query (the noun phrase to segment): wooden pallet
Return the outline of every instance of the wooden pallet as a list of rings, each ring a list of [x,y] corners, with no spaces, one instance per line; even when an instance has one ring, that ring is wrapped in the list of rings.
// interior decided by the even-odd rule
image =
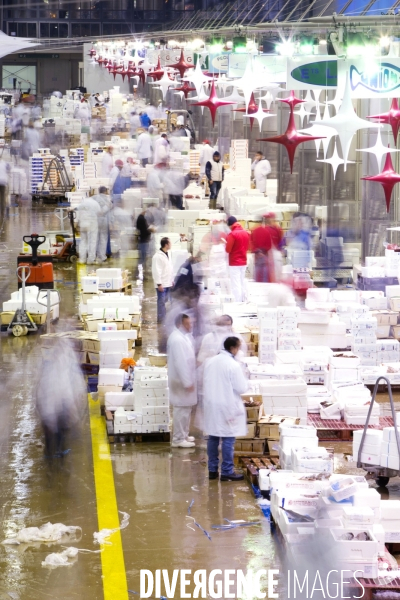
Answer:
[[[253,485],[259,486],[259,482],[258,477],[260,469],[270,469],[276,467],[278,464],[279,460],[272,457],[264,456],[259,458],[255,457],[239,457],[239,463],[243,468],[245,474]]]
[[[353,431],[364,429],[364,425],[349,425],[344,422],[330,419],[326,420],[321,419],[318,414],[308,414],[308,424],[316,428],[318,437],[319,437],[320,441],[351,441],[352,439]],[[385,416],[380,418],[380,425],[372,425],[368,427],[371,429],[380,430],[384,428],[393,426],[393,418]]]
[[[100,290],[104,293],[108,293],[108,294],[124,292],[127,295],[132,293],[132,286],[133,286],[132,282],[130,283],[128,283],[124,286],[117,290],[110,290],[104,289],[106,290]]]

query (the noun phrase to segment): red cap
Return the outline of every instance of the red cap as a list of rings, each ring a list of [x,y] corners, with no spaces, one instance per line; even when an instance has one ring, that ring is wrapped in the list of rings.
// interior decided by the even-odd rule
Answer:
[[[265,214],[264,213],[263,218],[268,219],[275,219],[276,217],[275,213],[271,212]]]
[[[115,161],[115,166],[119,167],[123,167],[124,164],[122,160],[120,159],[119,159]]]
[[[205,139],[204,141],[203,139],[203,144],[210,144],[209,140]]]

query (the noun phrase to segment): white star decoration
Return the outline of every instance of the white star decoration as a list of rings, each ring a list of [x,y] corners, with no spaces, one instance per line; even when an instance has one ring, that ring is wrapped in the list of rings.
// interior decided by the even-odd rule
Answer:
[[[238,91],[236,86],[234,86],[232,92],[229,96],[224,97],[224,100],[233,102],[237,104],[240,103],[245,102],[245,101],[244,97],[240,95]]]
[[[162,91],[163,99],[165,100],[168,89],[173,86],[176,85],[176,82],[171,80],[169,77],[167,72],[165,71],[162,78],[158,81],[152,82],[150,82],[150,85],[156,85],[156,89],[160,89]]]
[[[354,110],[351,98],[351,92],[349,74],[347,73],[345,90],[343,100],[339,110],[335,116],[323,121],[314,121],[315,125],[320,125],[332,128],[336,131],[339,137],[341,145],[344,163],[344,170],[346,171],[350,146],[353,136],[359,129],[378,127],[382,126],[378,123],[372,123],[357,116]]]
[[[276,116],[275,114],[272,114],[264,112],[262,105],[261,99],[259,99],[259,103],[257,112],[250,115],[248,114],[243,114],[243,117],[256,119],[258,121],[259,127],[260,132],[261,132],[263,119],[266,118]]]
[[[195,69],[191,69],[189,74],[181,79],[184,81],[188,81],[192,83],[196,89],[197,94],[200,95],[200,90],[204,83],[213,79],[213,78],[204,74],[201,68],[200,64],[200,60],[198,60]]]
[[[382,168],[382,160],[384,156],[388,153],[399,152],[400,150],[395,148],[390,148],[382,143],[381,132],[380,128],[378,130],[375,145],[369,148],[361,149],[357,149],[357,151],[362,152],[367,152],[375,155],[377,162],[378,168],[378,172],[381,172]]]
[[[300,120],[301,127],[304,127],[304,119],[312,113],[308,111],[305,108],[304,103],[303,103],[299,105],[299,110],[295,111],[294,112],[295,116],[297,116],[301,119]]]
[[[338,155],[336,142],[335,142],[332,156],[328,159],[326,158],[322,160],[322,159],[317,160],[317,162],[319,162],[331,164],[332,169],[333,173],[333,179],[337,178],[336,177],[336,173],[338,168],[341,164],[344,164],[344,160]],[[347,160],[348,164],[353,163],[355,162],[353,161],[348,161]]]

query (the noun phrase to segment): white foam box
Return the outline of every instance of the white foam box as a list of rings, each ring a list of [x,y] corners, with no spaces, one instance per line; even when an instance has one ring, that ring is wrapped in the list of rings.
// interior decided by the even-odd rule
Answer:
[[[294,449],[313,448],[318,448],[319,440],[317,436],[313,437],[300,437],[284,436],[280,438],[280,446],[284,452],[290,452]]]
[[[100,340],[100,352],[105,353],[128,353],[129,349],[128,344],[128,339],[118,338],[113,339]]]
[[[155,406],[145,406],[147,407],[143,407],[141,412],[142,412],[143,417],[152,416],[156,415],[155,414]]]
[[[329,362],[332,367],[343,369],[353,369],[359,366],[360,362],[359,357],[350,352],[342,352],[340,353],[335,353],[330,356]]]
[[[280,491],[274,491],[273,495],[275,499],[276,506],[283,507],[288,510],[292,510],[302,515],[307,515],[311,517],[316,517],[318,509],[318,494],[302,494],[298,492],[289,493],[287,489]]]
[[[117,330],[116,328],[116,324],[107,324],[112,326],[116,329],[109,330],[102,330],[98,332],[98,337],[101,342],[111,340],[122,340],[120,339],[129,340],[133,340],[137,339],[137,329],[127,330]]]
[[[328,492],[336,502],[340,502],[349,498],[353,496],[356,492],[360,490],[360,484],[352,477],[348,476],[346,477],[332,480]]]
[[[98,277],[89,276],[85,276],[81,278],[82,287],[82,291],[85,293],[97,293],[99,288],[99,281]]]
[[[154,390],[155,395],[157,399],[168,399],[169,397],[169,389],[167,388],[153,388]]]
[[[98,268],[97,270],[96,268],[96,273],[97,277],[102,278],[115,278],[122,277],[122,269],[120,268]]]
[[[136,411],[130,410],[129,411],[125,411],[126,413],[126,418],[129,423],[130,421],[132,425],[142,425],[143,419],[143,414]]]
[[[117,425],[128,423],[126,415],[126,411],[122,408],[120,407],[115,411],[114,418],[114,424],[119,424]]]
[[[105,408],[109,410],[113,410],[119,407],[123,407],[125,409],[134,409],[134,392],[106,392],[105,397]]]
[[[111,385],[123,386],[124,384],[125,371],[120,369],[112,368],[100,368],[98,376],[98,384],[106,386]]]
[[[379,517],[380,515],[380,511],[381,497],[379,493],[376,489],[372,488],[363,488],[356,491],[353,495],[353,505],[355,508],[360,507],[369,507],[372,509],[379,509]]]
[[[317,437],[316,428],[312,426],[305,426],[293,424],[294,425],[287,424],[283,422],[279,424],[279,432],[282,437],[295,437],[312,438]]]
[[[264,406],[295,407],[307,407],[307,395],[299,396],[270,396],[262,394],[262,397]]]
[[[297,530],[300,524],[299,521],[293,522],[289,519],[287,514],[282,508],[278,508],[278,522],[279,528],[282,534],[294,533],[297,534]],[[313,531],[314,526],[314,522],[305,522],[300,525],[305,526],[304,527]]]
[[[344,414],[344,420],[346,424],[357,425],[365,425],[366,419],[366,415],[359,416],[353,415],[349,415],[345,409]],[[378,426],[380,424],[379,415],[371,415],[370,419],[369,420],[369,424],[370,426],[374,425]]]
[[[323,420],[336,420],[341,421],[341,413],[339,409],[335,412],[330,412],[328,413],[324,408],[320,408],[320,418]]]
[[[142,433],[142,425],[137,424],[133,423],[131,425],[132,429],[132,433]]]
[[[326,450],[326,449],[322,447],[318,449],[306,449],[292,450],[292,467],[295,472],[314,473],[333,473],[333,459]]]
[[[143,415],[143,420],[142,425],[151,425],[155,424],[156,420],[156,419],[155,415]]]
[[[118,369],[120,365],[123,358],[129,358],[129,352],[123,353],[118,352],[110,353],[111,352],[106,353],[100,352],[99,355],[99,361],[100,367],[107,367],[114,368]]]
[[[143,387],[140,384],[140,396],[143,400],[150,399],[155,400],[156,397],[153,388]],[[135,393],[137,389],[135,385]],[[156,402],[152,403],[154,405],[155,403]]]
[[[396,441],[395,427],[386,427],[382,429],[383,435],[382,441],[385,442],[391,443]],[[400,427],[398,425],[397,429],[400,438]]]
[[[157,395],[154,399],[154,404],[157,406],[169,406],[169,395],[166,395],[162,397],[157,397]],[[156,391],[158,390],[153,390]]]
[[[378,552],[378,543],[371,529],[367,529],[367,533],[371,539],[368,541],[363,541],[355,539],[349,540],[341,539],[346,532],[344,529],[331,529],[326,532],[332,541],[326,543],[336,546],[335,551],[336,549],[341,560],[347,561],[358,560],[364,560],[366,561],[376,559]]]
[[[380,465],[383,467],[396,470],[400,470],[400,466],[399,457],[394,455],[388,455],[381,453],[380,458]]]
[[[380,503],[381,511],[381,522],[386,521],[400,520],[400,500],[387,500],[381,499],[381,505]]]
[[[374,511],[369,507],[363,507],[345,506],[343,510],[343,523],[344,527],[350,528],[356,526],[357,528],[362,527],[369,526],[373,526],[375,519]]]
[[[132,433],[132,426],[130,423],[122,424],[118,424],[114,423],[114,433],[117,434]]]
[[[154,375],[146,375],[141,378],[141,388],[149,388],[163,390],[168,387],[168,378]]]
[[[380,553],[384,553],[385,549],[385,531],[382,525],[377,523],[373,523],[372,528],[374,535],[378,542],[378,546],[379,550]],[[399,526],[398,530],[400,534],[400,524],[399,522]]]
[[[355,382],[360,380],[360,370],[358,367],[350,368],[339,368],[329,365],[328,374],[328,382],[332,383],[342,381],[346,382],[350,382],[354,381]],[[357,357],[357,358],[359,362],[359,357]]]

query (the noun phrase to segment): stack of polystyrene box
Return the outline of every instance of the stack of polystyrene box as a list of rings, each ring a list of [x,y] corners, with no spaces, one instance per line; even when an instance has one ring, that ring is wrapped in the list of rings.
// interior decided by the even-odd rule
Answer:
[[[326,473],[330,474],[333,473],[333,456],[324,446],[319,448],[292,448],[292,468],[295,473]]]
[[[122,268],[100,268],[96,270],[96,274],[98,278],[98,284],[99,290],[119,290],[123,287],[123,283]]]
[[[360,380],[360,375],[359,370],[360,360],[358,356],[350,352],[343,352],[339,353],[333,353],[329,360],[328,382],[331,387],[335,384],[341,382],[356,382]]]
[[[394,363],[399,362],[400,358],[400,345],[398,339],[380,339],[376,341],[378,357],[378,363]]]
[[[137,433],[142,433],[143,415],[133,410],[127,410],[123,407],[118,407],[115,412],[114,417],[114,434]]]
[[[200,173],[200,168],[199,164],[200,160],[200,152],[196,150],[190,150],[189,153],[189,169],[191,173],[198,174]]]
[[[383,429],[382,434],[380,464],[384,467],[396,470],[400,470],[399,459],[399,451],[397,445],[396,433],[394,427],[388,427]],[[398,426],[398,434],[400,439],[400,429]]]
[[[295,379],[265,380],[260,380],[259,385],[263,400],[264,413],[300,418],[303,425],[307,422],[307,386],[302,378]]]
[[[298,318],[301,310],[295,306],[285,306],[283,307],[278,307],[277,312],[277,333],[278,349],[285,351],[301,351],[301,331],[297,328]]]
[[[385,543],[400,543],[400,500],[381,500],[380,506],[381,512],[381,525],[384,531]]]
[[[351,332],[353,341],[352,346],[352,351],[360,357],[360,362],[366,366],[373,366],[377,364],[377,350],[378,350],[376,342],[377,338],[377,319],[369,314],[367,313],[354,315],[351,320]]]
[[[381,455],[383,447],[383,431],[379,430],[367,429],[361,455],[361,462],[366,464],[377,465],[381,464]],[[362,437],[364,433],[364,430],[357,430],[353,432],[353,460],[358,461],[358,456]]]
[[[268,308],[258,307],[259,329],[259,342],[258,353],[260,364],[274,364],[275,352],[277,346],[278,324],[278,310],[274,308]]]
[[[147,367],[135,367],[134,391],[135,397],[135,412],[142,414],[142,433],[165,432],[169,432],[169,395],[167,373],[167,368]]]
[[[30,183],[30,189],[31,193],[35,194],[42,185],[44,180],[44,168],[43,157],[38,153],[34,153],[29,159],[29,165],[30,169],[29,173]]]
[[[332,395],[331,391],[327,389],[324,385],[307,385],[307,412],[310,413],[320,414],[320,406],[322,402],[328,403],[332,402]]]
[[[231,140],[230,157],[230,165],[232,170],[235,170],[236,166],[236,161],[239,159],[248,159],[248,140]]]
[[[359,291],[360,303],[367,306],[371,310],[383,310],[388,307],[387,300],[383,291]]]
[[[126,337],[120,337],[123,332],[118,331],[114,332],[106,332],[110,334],[106,339],[100,339],[100,344],[99,361],[100,367],[104,367],[119,368],[122,360],[131,356],[128,339]],[[129,330],[127,333],[130,334]]]
[[[385,257],[386,261],[385,264],[385,275],[388,277],[398,277],[400,268],[400,253],[393,250],[385,249]]]
[[[370,408],[371,394],[367,388],[359,386],[348,386],[350,387],[337,390],[336,389],[335,396],[340,401],[344,411],[344,421],[350,425],[364,425]],[[373,406],[369,421],[369,425],[379,425],[380,409],[380,405],[375,402]]]
[[[282,469],[292,468],[292,451],[299,449],[317,449],[319,441],[317,435],[316,429],[313,427],[305,425],[288,425],[280,424],[279,427],[280,438],[279,443],[279,450],[280,464]]]
[[[385,275],[386,261],[386,257],[365,257],[365,267],[361,267],[361,273],[363,277],[370,278],[375,278],[384,277]],[[397,276],[397,272],[396,274],[393,276]]]

